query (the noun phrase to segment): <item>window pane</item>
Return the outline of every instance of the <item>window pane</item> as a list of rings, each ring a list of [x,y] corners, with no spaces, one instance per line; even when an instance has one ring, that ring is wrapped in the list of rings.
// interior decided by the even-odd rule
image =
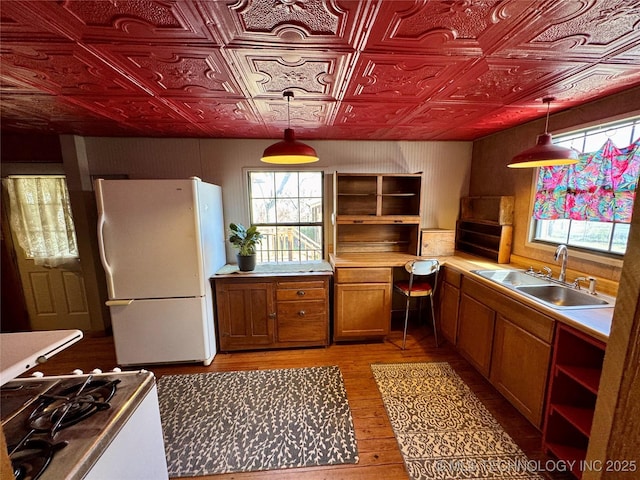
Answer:
[[[316,197],[321,198],[323,195],[322,174],[319,172],[302,172],[299,174],[300,182],[300,197]]]
[[[322,222],[322,198],[304,198],[300,200],[300,222],[305,223],[315,223]]]
[[[270,198],[274,197],[274,172],[251,172],[250,178],[251,198]]]
[[[252,223],[273,223],[276,221],[276,217],[275,200],[272,198],[267,198],[265,199],[254,199],[252,202]]]
[[[616,223],[618,224],[614,224],[614,230],[611,249],[612,252],[623,254],[626,252],[626,248],[630,229],[630,224]]]
[[[276,200],[276,213],[277,223],[299,223],[300,215],[297,198],[295,199],[280,198]]]
[[[276,196],[281,198],[286,197],[293,198],[298,197],[298,176],[297,172],[278,172],[275,174],[276,192]]]
[[[572,220],[571,225],[569,243],[571,245],[606,251],[609,251],[609,243],[613,227],[613,223],[598,222],[582,221]]]
[[[537,223],[536,235],[535,239],[545,241],[556,243],[567,243],[567,241],[569,230],[570,220],[566,219],[559,220],[538,220]]]

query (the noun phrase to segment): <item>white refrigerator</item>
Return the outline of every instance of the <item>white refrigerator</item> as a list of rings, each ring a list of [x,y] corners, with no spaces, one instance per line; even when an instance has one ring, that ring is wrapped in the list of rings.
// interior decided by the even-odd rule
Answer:
[[[211,363],[216,353],[216,341],[213,296],[210,279],[226,262],[224,228],[221,190],[219,186],[206,183],[197,178],[182,180],[96,180],[95,187],[98,212],[98,237],[101,260],[105,270],[117,362],[122,365],[192,362]]]

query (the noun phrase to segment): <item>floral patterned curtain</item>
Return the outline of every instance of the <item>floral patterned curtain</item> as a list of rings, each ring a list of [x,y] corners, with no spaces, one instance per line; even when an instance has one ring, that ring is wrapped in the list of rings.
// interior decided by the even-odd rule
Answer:
[[[566,166],[544,167],[539,169],[534,208],[534,218],[543,220],[566,219],[607,222],[630,223],[640,170],[640,138],[628,147],[618,149],[610,139],[596,152],[580,154],[578,164]]]

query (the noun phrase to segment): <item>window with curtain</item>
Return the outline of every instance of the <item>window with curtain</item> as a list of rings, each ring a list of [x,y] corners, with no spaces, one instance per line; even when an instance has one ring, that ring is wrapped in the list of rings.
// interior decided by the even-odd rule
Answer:
[[[572,245],[581,248],[618,254],[625,254],[640,169],[640,118],[609,127],[593,129],[565,137],[559,137],[554,143],[575,148],[588,146],[592,149],[581,154],[578,164],[567,166],[545,167],[539,168],[533,214],[535,222],[534,240]],[[596,141],[602,141],[600,148],[593,149]],[[616,146],[616,142],[624,142],[622,147]],[[629,143],[636,137],[636,142]]]
[[[19,244],[25,252],[26,257],[34,260],[36,264],[50,267],[54,267],[78,258],[77,244],[68,191],[65,178],[61,176],[12,176],[2,180],[9,197],[10,222],[12,230]]]

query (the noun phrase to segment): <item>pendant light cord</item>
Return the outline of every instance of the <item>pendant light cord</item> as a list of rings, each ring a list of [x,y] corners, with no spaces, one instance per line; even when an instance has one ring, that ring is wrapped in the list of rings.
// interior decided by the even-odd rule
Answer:
[[[552,97],[543,97],[542,101],[547,104],[547,110],[545,128],[545,134],[548,134],[548,129],[550,110],[550,103],[556,98]]]
[[[290,119],[290,101],[291,99],[294,95],[292,91],[285,91],[284,93],[283,91],[283,96],[287,98],[287,117],[288,121],[287,128],[289,129],[291,128]]]

